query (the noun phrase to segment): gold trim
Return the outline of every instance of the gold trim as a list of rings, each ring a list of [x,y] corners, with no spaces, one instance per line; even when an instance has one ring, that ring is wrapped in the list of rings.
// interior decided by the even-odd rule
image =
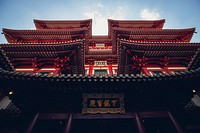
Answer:
[[[82,106],[83,106],[82,110],[82,114],[108,114],[106,113],[115,114],[119,113],[121,114],[125,114],[124,101],[124,93],[113,93],[109,94],[105,93],[93,93],[87,94],[89,93],[83,93],[83,99]],[[120,107],[118,108],[89,108],[87,107],[87,103],[89,98],[103,98],[101,99],[108,98],[118,98],[120,102]]]

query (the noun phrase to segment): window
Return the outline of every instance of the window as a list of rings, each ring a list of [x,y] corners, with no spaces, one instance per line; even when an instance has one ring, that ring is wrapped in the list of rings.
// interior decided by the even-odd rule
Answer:
[[[105,69],[99,69],[101,70],[96,70],[95,69],[94,74],[99,75],[103,75],[107,74],[107,70]]]

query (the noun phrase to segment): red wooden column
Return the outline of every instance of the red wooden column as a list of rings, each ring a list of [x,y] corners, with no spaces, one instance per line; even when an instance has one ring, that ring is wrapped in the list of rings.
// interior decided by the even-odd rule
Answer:
[[[172,122],[178,133],[184,133],[184,131],[178,123],[170,111],[167,111],[168,114],[170,119],[171,119]]]
[[[108,67],[109,70],[109,74],[113,75],[112,66],[112,64],[109,64]]]
[[[139,133],[145,133],[145,130],[139,115],[136,111],[135,114],[136,123],[138,128]]]
[[[68,120],[66,124],[64,129],[64,133],[70,133],[71,131],[72,126],[73,114],[71,112],[68,117]]]
[[[25,129],[25,133],[31,133],[32,130],[36,122],[39,115],[39,113],[37,113],[33,118],[31,122],[28,126],[26,130]]]
[[[93,70],[93,64],[89,64],[89,75],[91,75]]]
[[[145,75],[149,75],[149,72],[146,67],[141,69],[143,70],[142,71]]]

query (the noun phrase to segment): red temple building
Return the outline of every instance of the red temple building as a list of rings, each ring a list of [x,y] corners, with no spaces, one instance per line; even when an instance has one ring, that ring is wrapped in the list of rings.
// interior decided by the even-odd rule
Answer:
[[[200,94],[199,90],[200,74],[200,42],[189,42],[195,32],[195,28],[181,29],[162,29],[166,20],[108,20],[108,36],[92,36],[92,20],[68,20],[64,21],[40,20],[34,20],[36,30],[19,30],[3,28],[3,33],[8,42],[0,45],[0,132],[5,133],[45,133],[49,132],[56,133],[108,133],[112,132],[121,133],[200,133]]]

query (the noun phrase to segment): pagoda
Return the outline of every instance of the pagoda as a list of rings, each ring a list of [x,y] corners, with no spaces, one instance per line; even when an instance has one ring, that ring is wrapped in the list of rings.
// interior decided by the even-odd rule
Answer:
[[[96,36],[92,35],[92,19],[87,20],[34,20],[36,29],[32,30],[20,30],[3,28],[3,33],[8,42],[0,45],[0,131],[7,133],[7,132],[18,133],[22,132],[29,133],[43,133],[47,132],[66,133],[77,133],[81,132],[86,133],[114,132],[119,133],[123,132],[150,133],[181,133],[185,132],[192,133],[196,133],[200,131],[199,117],[200,97],[199,89],[200,75],[200,42],[190,42],[195,31],[195,28],[180,29],[162,29],[166,20],[116,20],[108,19],[108,35],[102,36]]]

